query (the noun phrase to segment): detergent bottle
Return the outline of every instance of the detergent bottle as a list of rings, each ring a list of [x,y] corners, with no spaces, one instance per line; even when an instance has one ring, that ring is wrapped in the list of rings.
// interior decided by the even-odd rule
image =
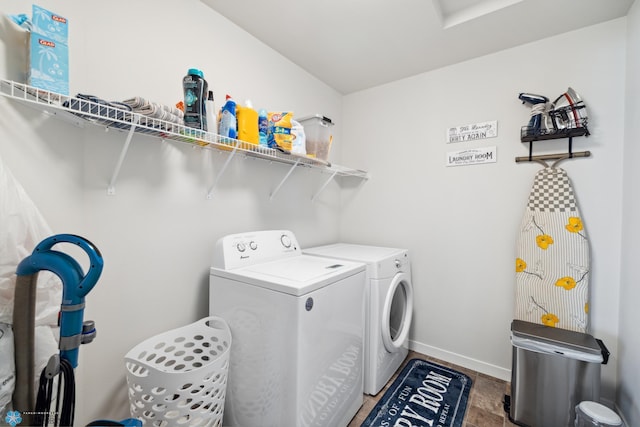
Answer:
[[[207,131],[211,133],[218,134],[218,125],[216,116],[217,114],[215,106],[213,91],[209,90],[206,102],[206,111]]]
[[[258,119],[259,141],[259,145],[263,147],[268,147],[268,126],[269,128],[268,115],[266,109],[259,109]]]
[[[226,95],[226,101],[221,110],[220,117],[218,132],[221,136],[236,139],[237,137],[236,103],[231,97],[230,95]]]
[[[190,68],[183,80],[184,104],[184,125],[188,127],[199,129],[207,131],[206,112],[206,108],[205,103],[208,90],[208,86],[201,70],[193,68]]]
[[[252,104],[250,100],[247,100],[244,106],[237,105],[237,117],[238,139],[255,145],[259,145],[259,116],[257,111],[252,108]]]

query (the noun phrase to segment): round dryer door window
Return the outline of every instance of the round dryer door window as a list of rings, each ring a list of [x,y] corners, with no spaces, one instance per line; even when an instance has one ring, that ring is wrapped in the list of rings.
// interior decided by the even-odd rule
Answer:
[[[403,273],[399,273],[393,278],[387,294],[385,298],[382,320],[382,338],[387,351],[392,352],[396,351],[404,345],[407,339],[411,322],[413,307],[413,290],[409,276]]]

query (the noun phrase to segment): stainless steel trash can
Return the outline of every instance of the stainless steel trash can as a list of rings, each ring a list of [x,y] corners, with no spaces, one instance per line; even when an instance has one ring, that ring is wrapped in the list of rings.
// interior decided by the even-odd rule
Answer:
[[[514,320],[511,325],[512,357],[511,395],[510,400],[509,417],[514,424],[535,427],[573,427],[574,423],[576,405],[583,400],[598,401],[600,396],[600,374],[604,351],[598,341],[591,335],[518,320]]]

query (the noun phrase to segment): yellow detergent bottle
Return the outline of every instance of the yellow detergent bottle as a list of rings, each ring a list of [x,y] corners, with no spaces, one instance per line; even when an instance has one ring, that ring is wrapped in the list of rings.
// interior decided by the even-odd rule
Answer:
[[[237,106],[237,117],[238,139],[254,145],[259,145],[259,129],[258,125],[259,117],[258,112],[253,108],[250,100],[246,100],[245,106]]]

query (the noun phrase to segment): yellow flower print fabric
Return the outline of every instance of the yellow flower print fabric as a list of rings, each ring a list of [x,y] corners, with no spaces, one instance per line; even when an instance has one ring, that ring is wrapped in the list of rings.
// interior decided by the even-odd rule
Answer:
[[[536,174],[518,237],[515,265],[516,279],[516,296],[515,319],[581,332],[587,332],[588,324],[588,308],[590,265],[590,251],[589,242],[571,183],[565,171],[561,169],[548,167],[541,170]]]

